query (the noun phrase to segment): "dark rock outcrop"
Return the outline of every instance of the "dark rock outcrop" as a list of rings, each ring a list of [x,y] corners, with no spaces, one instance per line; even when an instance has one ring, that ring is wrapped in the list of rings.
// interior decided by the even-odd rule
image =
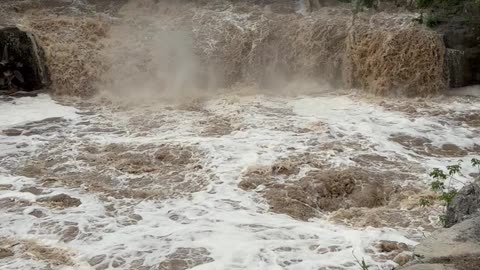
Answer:
[[[0,26],[0,90],[13,91],[21,90],[28,91],[41,89],[49,85],[48,73],[44,58],[44,53],[37,43],[35,37],[30,33],[22,31],[14,26]]]
[[[447,49],[446,61],[447,77],[448,75],[449,86],[453,88],[477,84],[480,84],[480,18],[474,18],[469,21],[461,18],[453,18],[439,25],[436,29],[443,37],[444,42]]]
[[[480,179],[479,179],[473,183],[467,185],[462,188],[455,197],[450,206],[447,208],[445,224],[445,227],[450,227],[464,220],[472,217],[477,215],[480,216]]]

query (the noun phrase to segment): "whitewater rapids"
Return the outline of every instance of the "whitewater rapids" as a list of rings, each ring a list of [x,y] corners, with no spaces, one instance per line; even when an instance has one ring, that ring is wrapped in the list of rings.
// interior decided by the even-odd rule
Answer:
[[[351,158],[364,154],[380,155],[391,161],[407,162],[421,168],[414,172],[419,180],[413,184],[423,188],[428,181],[428,170],[458,161],[456,154],[423,152],[391,139],[395,134],[428,139],[433,147],[448,143],[455,145],[466,153],[460,157],[466,161],[479,154],[478,141],[480,126],[472,116],[480,114],[479,98],[455,97],[441,97],[430,100],[386,100],[382,102],[351,94],[324,94],[312,96],[284,97],[261,95],[227,95],[193,104],[180,106],[158,104],[130,107],[92,104],[84,102],[56,102],[46,95],[21,98],[0,103],[0,129],[21,131],[17,136],[0,135],[0,240],[18,253],[2,260],[0,269],[197,269],[358,269],[353,255],[382,270],[395,265],[391,260],[378,261],[370,250],[379,240],[393,240],[414,246],[425,231],[422,227],[367,227],[343,225],[332,221],[326,212],[308,221],[300,221],[283,214],[272,213],[263,198],[256,193],[241,190],[238,185],[245,170],[250,166],[269,165],[282,158],[306,153],[336,169],[356,163]],[[140,159],[158,149],[168,149],[162,157],[169,170],[153,165],[147,169],[136,163],[116,160],[119,156],[132,155]],[[56,194],[66,194],[81,201],[77,207],[60,207],[47,204],[41,199]],[[185,156],[168,161],[166,157],[177,153]],[[465,164],[464,174],[475,173],[474,169]],[[348,142],[356,142],[361,147],[353,147]],[[24,171],[35,164],[36,170]],[[316,147],[328,143],[334,147]],[[34,210],[43,215],[32,216]]]

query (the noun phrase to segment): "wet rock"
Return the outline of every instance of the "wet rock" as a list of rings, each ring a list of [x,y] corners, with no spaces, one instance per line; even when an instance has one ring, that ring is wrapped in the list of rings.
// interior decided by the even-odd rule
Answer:
[[[381,252],[390,252],[398,250],[402,251],[406,251],[409,250],[408,245],[407,245],[404,243],[393,241],[381,240],[376,246],[379,250]]]
[[[26,192],[31,193],[35,195],[39,195],[43,193],[43,190],[35,187],[26,187],[28,188],[24,188],[19,191],[24,192]]]
[[[448,143],[447,144],[443,144],[441,148],[441,151],[444,152],[444,155],[455,156],[463,156],[468,154],[469,153],[465,150],[454,144]]]
[[[417,265],[413,265],[403,268],[400,269],[404,270],[458,270],[453,265],[437,264],[415,264]]]
[[[124,265],[126,261],[122,258],[118,257],[114,259],[112,263],[112,267],[114,268],[118,268]]]
[[[400,144],[406,148],[416,153],[421,155],[436,156],[444,156],[449,157],[453,156],[457,157],[461,157],[465,156],[468,152],[467,150],[461,148],[455,144],[449,143],[444,144],[440,147],[435,146],[432,141],[426,138],[422,137],[414,137],[407,134],[399,133],[395,134],[392,134],[389,139],[390,140]]]
[[[29,213],[28,214],[38,218],[41,218],[46,216],[46,214],[42,211],[38,209],[35,209]]]
[[[94,266],[99,264],[105,260],[106,259],[106,255],[104,254],[100,255],[97,255],[89,259],[88,262],[91,266]]]
[[[467,270],[480,269],[480,216],[463,221],[449,228],[438,230],[428,237],[415,247],[414,254],[415,261],[407,267],[400,269],[417,270],[425,269],[430,270],[442,270],[446,269],[455,270]]]
[[[335,246],[331,246],[324,248],[319,248],[315,251],[317,251],[317,253],[321,254],[325,254],[331,252],[337,252],[341,251],[341,247],[339,246],[333,245]],[[308,247],[311,248],[313,247]]]
[[[266,182],[266,179],[264,178],[246,178],[248,179],[244,179],[239,183],[238,187],[246,191],[255,189]]]
[[[95,270],[104,270],[109,268],[109,264],[110,263],[107,262],[103,263],[95,267]]]
[[[444,258],[461,256],[466,254],[480,256],[480,216],[472,219],[466,220],[447,229],[442,229],[437,231],[416,246],[414,253],[415,256],[420,258],[424,261],[430,261],[436,258]]]
[[[7,130],[3,130],[2,133],[7,136],[18,136],[22,134],[22,130],[16,129],[5,129]]]
[[[38,96],[39,92],[40,91],[28,91],[30,92],[24,91],[16,91],[18,92],[10,93],[9,96],[10,96],[18,98],[21,97],[34,97]]]
[[[0,259],[2,259],[13,256],[14,254],[15,253],[11,250],[6,248],[0,248]]]
[[[458,18],[449,20],[446,23],[442,24],[436,29],[443,37],[444,42],[447,49],[446,60],[446,69],[448,73],[449,85],[453,88],[476,84],[480,84],[480,22],[478,20],[473,20],[472,23],[464,23],[464,19],[459,16]]]
[[[0,27],[0,90],[27,90],[25,91],[37,90],[46,87],[49,83],[47,68],[45,62],[43,50],[39,46],[33,34],[21,30],[14,26]]]
[[[66,242],[70,242],[72,241],[78,236],[79,232],[79,228],[76,226],[69,226],[63,231],[63,235],[61,238],[62,241]]]
[[[9,190],[13,188],[13,185],[9,184],[0,184],[0,190]]]
[[[274,251],[285,252],[291,252],[295,250],[297,250],[291,247],[278,247],[280,248],[275,248]]]
[[[81,200],[70,196],[65,194],[60,194],[52,196],[46,197],[45,197],[38,199],[38,202],[41,202],[46,203],[54,207],[68,208],[71,207],[77,207],[81,204]]]
[[[5,209],[10,209],[14,208],[17,210],[18,210],[23,207],[30,206],[31,204],[31,202],[17,198],[4,198],[0,199],[0,209],[4,208]]]
[[[450,227],[468,218],[476,215],[480,215],[480,179],[472,183],[467,185],[462,188],[455,197],[450,205],[448,206],[446,214],[445,227]]]
[[[159,264],[158,270],[184,270],[189,269],[202,264],[208,263],[214,260],[210,257],[207,256],[210,254],[205,248],[178,248],[174,253],[167,255],[167,259]]]
[[[401,266],[405,265],[407,263],[413,259],[413,253],[409,252],[402,252],[394,257],[393,260],[396,263]]]
[[[170,259],[159,264],[158,270],[184,270],[189,269],[188,263],[186,261],[178,259]]]
[[[145,261],[145,259],[136,259],[132,261],[131,261],[129,270],[130,269],[141,270],[148,270],[152,269],[152,267],[144,265]]]
[[[19,149],[28,147],[28,144],[26,143],[20,143],[15,146],[18,150]]]
[[[130,214],[129,217],[130,218],[136,221],[141,221],[143,219],[142,216],[141,216],[137,214]]]
[[[406,263],[413,257],[412,253],[408,251],[409,247],[404,243],[393,241],[382,240],[375,245],[375,248],[381,253],[377,253],[371,249],[367,249],[366,252],[371,253],[373,258],[377,261],[384,262],[394,260],[397,264],[402,265]]]

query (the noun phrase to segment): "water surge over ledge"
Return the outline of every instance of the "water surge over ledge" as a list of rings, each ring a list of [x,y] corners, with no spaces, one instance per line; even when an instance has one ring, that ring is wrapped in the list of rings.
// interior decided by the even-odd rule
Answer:
[[[299,1],[241,1],[131,1],[120,4],[90,5],[91,1],[44,0],[45,6],[28,0],[16,2],[18,11],[8,19],[35,34],[44,48],[53,82],[51,93],[0,102],[0,269],[127,269],[132,270],[225,269],[350,270],[359,269],[355,257],[365,260],[374,269],[387,269],[398,265],[397,255],[409,256],[415,244],[440,225],[435,221],[442,206],[436,202],[430,210],[419,206],[420,197],[434,198],[428,187],[428,173],[433,168],[479,156],[480,110],[479,97],[449,96],[406,98],[402,96],[429,96],[445,89],[444,59],[445,49],[438,35],[412,22],[413,14],[359,13],[354,17],[350,8],[342,7],[316,9]],[[475,174],[475,168],[464,165],[465,176]],[[363,92],[397,97],[373,97]],[[93,99],[76,99],[69,96],[89,97]]]
[[[302,12],[298,5],[290,10],[280,12],[269,6],[257,5],[253,2],[233,3],[226,1],[210,1],[206,3],[191,1],[156,1],[143,0],[126,3],[114,16],[84,11],[80,15],[49,15],[47,11],[37,10],[17,21],[37,35],[45,48],[54,84],[53,93],[64,95],[88,96],[98,91],[107,89],[121,92],[126,89],[137,88],[137,93],[144,91],[150,94],[163,91],[178,92],[187,88],[195,92],[228,87],[237,83],[258,84],[263,88],[279,88],[292,81],[309,79],[338,88],[360,88],[372,93],[384,95],[425,96],[438,93],[446,89],[445,50],[442,40],[436,33],[413,22],[414,14],[363,13],[355,14],[348,7],[323,8],[310,13]]]

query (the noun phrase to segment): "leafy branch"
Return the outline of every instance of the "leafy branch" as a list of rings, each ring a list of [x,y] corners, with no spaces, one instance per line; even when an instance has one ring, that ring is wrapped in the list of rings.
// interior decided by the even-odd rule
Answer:
[[[461,175],[462,164],[462,160],[460,160],[455,164],[446,166],[446,172],[439,168],[435,168],[428,174],[433,180],[430,184],[431,190],[437,194],[438,194],[437,199],[441,201],[444,207],[444,211],[442,215],[440,215],[439,219],[442,224],[445,224],[446,218],[445,214],[447,209],[451,204],[459,191],[451,184],[459,182],[463,185],[466,184],[456,178],[457,175]],[[429,198],[423,197],[419,200],[419,205],[423,207],[428,207],[433,205],[433,202]],[[480,160],[475,158],[471,159],[471,165],[477,168],[480,175]],[[446,185],[447,179],[448,181],[448,185]]]

